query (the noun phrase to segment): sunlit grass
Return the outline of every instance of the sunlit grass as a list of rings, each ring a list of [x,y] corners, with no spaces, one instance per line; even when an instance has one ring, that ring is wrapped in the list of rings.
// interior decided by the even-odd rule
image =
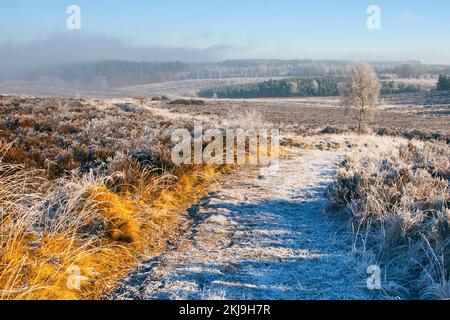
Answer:
[[[65,185],[67,195],[54,201],[56,194],[62,194],[57,182],[47,181],[48,186],[39,193],[35,193],[36,181],[42,184],[42,178],[29,172],[18,166],[11,166],[2,164],[0,168],[0,182],[1,190],[0,197],[2,254],[0,258],[0,299],[92,299],[99,298],[113,288],[116,281],[138,263],[139,259],[163,249],[167,238],[183,218],[184,211],[206,193],[207,186],[218,176],[218,171],[212,167],[199,167],[182,174],[161,187],[154,187],[151,196],[145,188],[146,194],[140,195],[129,193],[117,194],[107,188],[107,178],[96,180],[92,178],[73,180]]]

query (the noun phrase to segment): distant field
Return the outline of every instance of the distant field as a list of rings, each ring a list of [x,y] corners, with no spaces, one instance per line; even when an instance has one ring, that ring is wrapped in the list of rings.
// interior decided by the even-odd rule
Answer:
[[[156,105],[179,112],[184,112],[196,115],[206,114],[221,117],[243,109],[255,109],[261,112],[266,120],[283,125],[311,128],[317,128],[332,126],[342,129],[346,129],[354,125],[353,115],[340,105],[339,97],[298,97],[294,98],[274,98],[235,100],[220,99],[216,100],[206,100],[206,106],[174,106],[163,102]],[[450,118],[450,95],[446,93],[429,93],[419,92],[410,94],[401,94],[384,96],[382,104],[369,122],[371,128],[384,128],[395,131],[401,131],[416,130],[433,133],[437,133],[448,136],[450,132],[448,125]],[[193,97],[201,89],[227,85],[253,83],[266,80],[270,78],[231,78],[227,79],[213,79],[174,81],[147,85],[142,85],[111,90],[76,90],[72,88],[34,84],[22,82],[6,82],[0,83],[0,93],[5,94],[10,93],[32,95],[51,95],[79,97],[109,98],[130,97],[138,95],[144,95],[149,97],[166,95],[172,98],[185,97]],[[432,87],[434,79],[409,80],[397,78],[396,82]]]
[[[196,97],[198,92],[206,89],[237,85],[253,84],[270,80],[277,80],[286,79],[289,77],[241,77],[237,78],[227,78],[205,79],[190,80],[172,81],[141,85],[110,89],[88,88],[77,88],[68,85],[18,81],[8,81],[0,82],[0,94],[43,96],[79,97],[83,98],[102,98],[131,97],[137,95],[144,95],[149,97],[165,95],[174,98],[189,97],[187,98]],[[436,79],[395,79],[383,81],[392,81],[400,85],[420,86],[423,90],[432,90],[436,85]]]
[[[213,79],[187,80],[166,82],[128,87],[120,89],[127,93],[130,92],[152,96],[164,95],[182,97],[196,97],[198,91],[213,87],[218,87],[231,85],[257,83],[271,79],[283,79],[280,77],[275,77],[271,78],[265,77],[259,77],[257,78],[235,78]]]
[[[14,81],[0,82],[0,94],[44,96],[83,97],[89,98],[130,97],[136,95],[145,95],[149,97],[156,96],[166,95],[174,98],[179,97],[195,97],[197,92],[203,89],[220,86],[255,83],[272,79],[282,79],[277,77],[268,78],[264,77],[259,78],[234,78],[212,79],[187,80],[163,82],[145,85],[140,85],[107,90],[108,89],[75,88],[72,86],[68,86],[56,84],[39,83],[35,83],[20,81]]]
[[[196,115],[206,114],[224,117],[243,109],[258,110],[266,120],[277,124],[291,127],[320,128],[331,126],[344,130],[355,125],[353,114],[340,105],[340,99],[336,97],[311,97],[309,98],[272,99],[226,100],[208,100],[205,106],[174,106],[169,104],[164,107],[176,112],[185,112]],[[431,133],[438,133],[446,136],[450,135],[450,130],[448,125],[450,121],[450,95],[444,94],[438,96],[428,95],[423,93],[388,96],[384,98],[382,104],[369,121],[369,126],[374,129],[384,128],[389,130],[403,132],[415,129],[421,131]]]

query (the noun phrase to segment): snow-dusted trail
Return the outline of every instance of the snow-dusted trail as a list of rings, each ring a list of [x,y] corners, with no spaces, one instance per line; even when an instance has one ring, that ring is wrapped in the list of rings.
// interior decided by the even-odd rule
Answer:
[[[322,192],[331,180],[339,154],[325,151],[297,151],[291,159],[281,161],[281,169],[272,174],[258,176],[250,172],[233,174],[212,194],[206,198],[191,213],[196,222],[189,234],[184,235],[176,247],[149,261],[145,261],[136,271],[127,277],[113,297],[117,299],[330,299],[367,299],[371,296],[366,290],[358,263],[351,252],[351,237],[345,219],[325,211],[327,203]]]

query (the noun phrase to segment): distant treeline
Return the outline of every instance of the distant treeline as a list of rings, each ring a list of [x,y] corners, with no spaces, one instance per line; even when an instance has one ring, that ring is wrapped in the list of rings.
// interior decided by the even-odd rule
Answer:
[[[335,83],[328,83],[327,77],[334,78],[344,77],[352,61],[322,60],[232,60],[216,63],[149,62],[138,62],[114,60],[108,61],[99,61],[72,63],[49,67],[41,67],[37,69],[3,72],[0,65],[0,80],[16,80],[37,81],[57,85],[65,84],[67,85],[105,89],[168,81],[194,79],[213,79],[269,77],[303,79],[298,81],[299,93],[289,93],[295,95],[334,95]],[[381,80],[391,80],[401,78],[419,79],[423,76],[436,76],[440,74],[450,74],[450,66],[426,65],[414,61],[404,62],[371,62]],[[257,95],[265,95],[285,96],[287,84],[284,82],[269,85],[276,87],[272,93],[269,88],[247,88],[243,91],[247,92],[257,91]],[[314,84],[304,78],[315,78],[319,84],[319,88]],[[235,88],[232,93],[225,94],[239,95],[247,93],[235,93],[234,91],[240,92],[239,88]]]
[[[338,85],[340,78],[324,77],[313,77],[315,78],[295,79],[271,80],[258,83],[226,86],[219,88],[214,88],[203,90],[197,93],[199,96],[205,98],[214,98],[212,97],[233,99],[256,98],[283,97],[325,96],[335,96],[339,94]]]
[[[83,62],[64,65],[49,68],[44,71],[38,71],[36,75],[40,80],[58,82],[58,81],[70,84],[75,84],[99,87],[106,89],[116,87],[176,80],[181,73],[190,71],[189,65],[179,62],[142,62],[120,61],[113,60],[111,61]]]
[[[331,60],[278,60],[274,59],[270,60],[252,59],[246,60],[228,60],[221,63],[201,66],[198,70],[202,76],[220,75],[224,76],[245,77],[297,77],[338,76],[345,76],[348,68],[353,62],[349,61]],[[378,62],[370,62],[378,74],[386,77],[386,79],[395,78],[419,78],[424,75],[431,75],[448,74],[450,71],[450,66],[442,65],[428,65],[422,64],[418,61],[376,61]]]
[[[393,94],[412,93],[417,92],[424,91],[427,89],[419,85],[413,84],[400,83],[393,81],[382,81],[381,84],[381,93],[382,95]]]
[[[315,96],[319,97],[336,96],[340,95],[339,88],[339,84],[346,80],[342,77],[310,77],[312,78],[271,80],[258,83],[225,86],[218,88],[211,88],[199,91],[198,97],[209,98],[238,99],[289,97],[302,97]],[[381,81],[381,94],[394,94],[418,92],[424,89],[419,85],[415,85],[393,82],[395,81]]]

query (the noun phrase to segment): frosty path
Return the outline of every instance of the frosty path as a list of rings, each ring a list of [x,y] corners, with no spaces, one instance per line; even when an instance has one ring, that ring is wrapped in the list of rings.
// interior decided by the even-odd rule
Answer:
[[[344,218],[325,211],[327,203],[322,192],[331,180],[339,154],[326,151],[303,151],[297,151],[290,159],[282,161],[280,169],[276,173],[259,176],[244,171],[229,176],[214,193],[204,199],[192,213],[196,223],[174,248],[150,260],[146,261],[123,281],[122,286],[113,296],[119,299],[369,299],[371,294],[365,289],[365,280],[361,274],[361,269],[351,252],[351,236]]]

